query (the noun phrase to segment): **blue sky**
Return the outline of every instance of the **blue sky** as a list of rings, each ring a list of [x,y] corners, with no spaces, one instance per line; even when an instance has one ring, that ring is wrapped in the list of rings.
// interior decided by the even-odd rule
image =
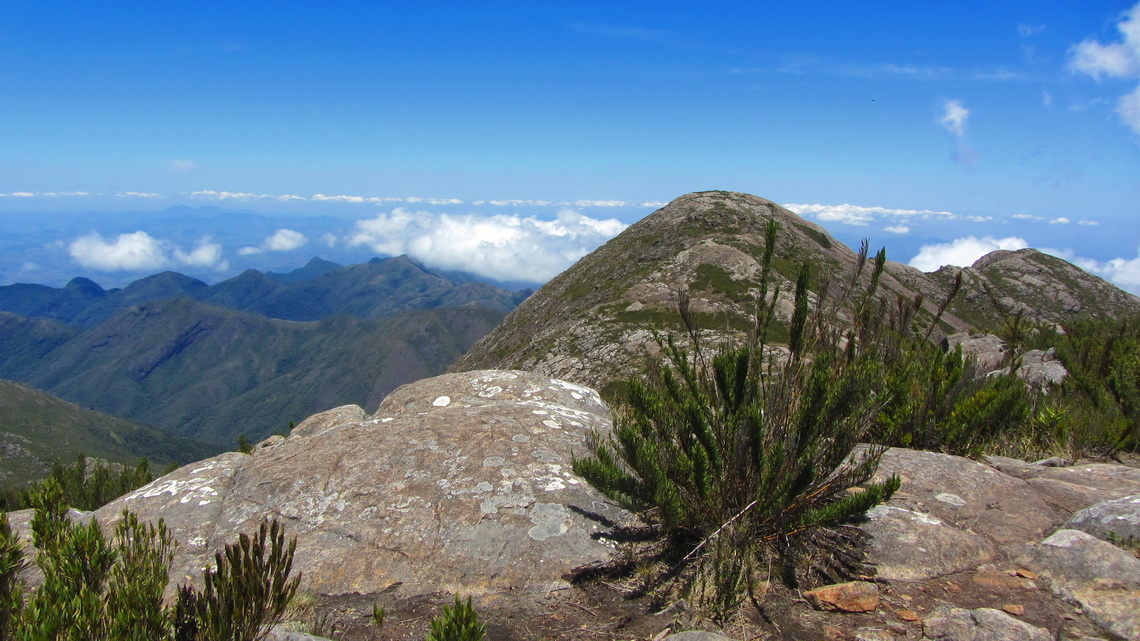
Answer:
[[[0,281],[59,284],[80,273],[112,286],[166,267],[215,281],[247,268],[281,269],[320,255],[343,263],[386,252],[412,253],[427,262],[507,280],[543,280],[659,205],[691,190],[728,189],[753,193],[789,206],[851,244],[866,236],[892,258],[926,268],[970,260],[989,247],[1044,247],[1137,292],[1140,280],[1140,11],[1133,2],[838,3],[544,2],[13,2],[0,11],[0,211]]]

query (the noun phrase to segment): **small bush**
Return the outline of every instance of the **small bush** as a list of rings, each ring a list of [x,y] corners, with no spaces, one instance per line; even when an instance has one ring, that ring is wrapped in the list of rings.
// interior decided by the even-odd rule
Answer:
[[[229,639],[260,639],[266,630],[280,620],[297,589],[299,578],[289,579],[295,548],[295,540],[285,545],[283,529],[276,520],[269,523],[263,521],[255,538],[241,533],[238,543],[227,545],[223,553],[215,554],[216,567],[205,574],[205,589],[196,595],[194,602],[199,628],[199,638],[222,641]]]
[[[457,593],[453,606],[444,606],[442,614],[433,618],[429,634],[425,637],[425,641],[482,641],[486,636],[486,625],[479,621],[470,596],[465,601],[461,601]]]

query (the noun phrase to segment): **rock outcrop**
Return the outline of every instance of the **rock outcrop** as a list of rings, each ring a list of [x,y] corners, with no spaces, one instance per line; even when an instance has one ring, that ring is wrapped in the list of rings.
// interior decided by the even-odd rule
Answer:
[[[590,434],[610,428],[609,412],[592,389],[523,372],[485,371],[431,378],[397,389],[371,417],[355,406],[342,407],[313,416],[296,427],[288,437],[275,436],[259,444],[252,455],[230,452],[178,470],[96,511],[96,518],[108,524],[126,508],[145,518],[163,518],[180,544],[170,576],[178,580],[198,574],[220,547],[267,517],[280,519],[297,542],[295,569],[303,573],[302,588],[325,594],[397,592],[404,596],[449,591],[476,594],[512,591],[547,591],[564,583],[561,575],[576,566],[608,557],[612,548],[590,536],[600,526],[583,511],[621,520],[622,515],[571,473],[571,455],[585,452]]]
[[[1140,469],[1123,465],[1100,463],[1061,467],[1033,464],[997,456],[985,463],[943,454],[894,448],[885,451],[876,477],[880,480],[893,473],[902,476],[902,487],[888,503],[872,509],[861,528],[872,536],[868,557],[877,570],[877,579],[887,581],[896,594],[909,595],[895,606],[912,607],[911,596],[942,589],[946,597],[929,601],[928,611],[915,613],[915,621],[922,620],[925,639],[1052,639],[1077,613],[1042,616],[1049,607],[1039,594],[1044,591],[1088,617],[1085,634],[1098,628],[1120,638],[1140,638],[1140,560],[1131,552],[1073,528],[1082,527],[1119,542],[1126,540],[1108,533],[1113,526],[1123,533],[1134,518],[1140,485]],[[992,598],[992,607],[972,610],[961,606]],[[1031,598],[1039,604],[1029,612],[1020,602]],[[1015,620],[1008,612],[1024,614],[1026,621]]]

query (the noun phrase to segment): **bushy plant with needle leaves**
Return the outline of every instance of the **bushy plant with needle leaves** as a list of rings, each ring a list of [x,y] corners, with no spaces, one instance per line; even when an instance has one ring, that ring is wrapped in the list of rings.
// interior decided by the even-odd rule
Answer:
[[[780,290],[769,283],[777,230],[774,220],[767,225],[754,329],[744,343],[707,350],[683,294],[678,308],[687,331],[684,342],[671,335],[657,335],[664,361],[650,368],[647,376],[629,381],[627,401],[616,410],[613,434],[597,443],[590,456],[574,459],[574,470],[609,498],[641,516],[657,534],[659,557],[667,567],[667,584],[680,585],[709,613],[719,618],[731,614],[751,590],[763,567],[779,566],[788,582],[801,582],[814,577],[839,578],[861,571],[858,553],[844,554],[854,536],[841,526],[887,498],[900,486],[898,477],[870,484],[883,448],[875,446],[857,453],[855,447],[867,433],[884,401],[878,389],[883,365],[875,339],[875,294],[886,257],[881,251],[866,274],[867,254],[864,243],[855,274],[845,287],[822,283],[815,306],[809,304],[810,271],[805,265],[797,277],[786,351],[768,343]],[[841,311],[852,316],[844,331],[829,322]],[[844,290],[832,298],[828,291]]]

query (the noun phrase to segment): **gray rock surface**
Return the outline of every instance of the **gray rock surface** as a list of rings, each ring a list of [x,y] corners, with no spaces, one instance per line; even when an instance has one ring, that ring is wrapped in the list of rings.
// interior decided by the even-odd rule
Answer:
[[[1080,605],[1094,621],[1107,630],[1126,639],[1140,639],[1140,559],[1113,545],[1080,531],[1062,529],[1037,544],[1030,546],[1019,562],[1051,580],[1053,590],[1061,596]]]
[[[902,477],[902,485],[890,505],[929,515],[949,526],[963,531],[981,534],[998,544],[1036,541],[1047,535],[1069,516],[1054,509],[1038,496],[1024,480],[1007,475],[988,465],[958,456],[892,447],[884,453],[875,480],[884,480],[892,473]]]
[[[960,345],[964,356],[973,356],[982,372],[989,372],[999,369],[1006,354],[1006,345],[999,337],[992,334],[980,333],[960,332],[946,337],[945,346],[952,349]]]
[[[1083,531],[1100,539],[1114,542],[1140,544],[1140,495],[1131,495],[1122,498],[1098,503],[1077,512],[1064,524],[1064,528]]]
[[[951,641],[1053,641],[1053,636],[1046,630],[1018,620],[1006,613],[999,610],[988,608],[980,608],[973,610],[956,608],[941,616],[931,618],[924,622],[923,628],[924,638]]]
[[[380,592],[390,588],[405,596],[444,590],[473,594],[513,590],[545,591],[564,583],[561,575],[574,567],[610,556],[612,547],[589,536],[601,526],[575,511],[579,508],[620,520],[623,516],[570,471],[571,453],[585,453],[591,432],[610,428],[609,411],[591,389],[523,372],[479,371],[427,379],[395,390],[370,418],[350,405],[319,414],[299,424],[288,438],[268,439],[251,454],[229,453],[180,469],[100,509],[95,516],[111,523],[125,507],[145,518],[164,518],[180,544],[170,576],[179,581],[211,563],[213,552],[270,516],[283,520],[288,535],[297,537],[296,569],[304,574],[302,588],[328,594]]]
[[[879,505],[868,512],[868,521],[860,527],[872,536],[868,556],[876,568],[876,577],[880,579],[914,581],[969,570],[992,560],[996,554],[996,546],[983,536],[955,528],[926,513],[918,512],[893,505]]]

